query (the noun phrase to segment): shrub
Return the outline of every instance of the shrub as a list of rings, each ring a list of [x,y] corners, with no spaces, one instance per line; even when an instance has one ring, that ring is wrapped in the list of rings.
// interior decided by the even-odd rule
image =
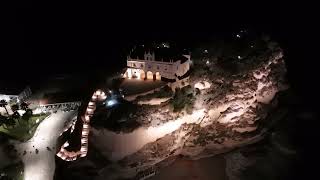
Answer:
[[[175,112],[179,112],[183,110],[184,108],[187,112],[188,113],[192,113],[193,105],[195,100],[195,96],[193,95],[195,90],[189,85],[189,86],[184,87],[181,89],[176,89],[176,92],[173,99],[171,101],[171,103],[170,103],[173,108],[174,113]]]
[[[148,94],[146,95],[140,96],[136,99],[143,100],[149,100],[153,98],[163,98],[172,97],[173,93],[173,92],[170,87],[166,86],[160,89],[160,90],[153,93]]]
[[[31,109],[27,109],[25,113],[23,114],[22,119],[27,120],[29,120],[32,116],[33,114]]]

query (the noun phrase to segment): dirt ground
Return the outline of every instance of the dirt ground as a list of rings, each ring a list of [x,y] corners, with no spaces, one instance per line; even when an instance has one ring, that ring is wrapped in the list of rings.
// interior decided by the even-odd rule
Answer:
[[[165,179],[170,180],[226,180],[228,179],[225,172],[225,167],[226,165],[225,160],[222,155],[218,155],[213,157],[200,159],[198,160],[191,160],[183,158],[179,159],[178,159],[172,164],[160,170],[155,176],[150,178],[150,180],[161,180]]]
[[[120,86],[125,92],[125,95],[132,95],[141,93],[149,91],[163,86],[166,84],[165,82],[157,80],[156,81],[150,80],[146,80],[128,79],[124,79]]]

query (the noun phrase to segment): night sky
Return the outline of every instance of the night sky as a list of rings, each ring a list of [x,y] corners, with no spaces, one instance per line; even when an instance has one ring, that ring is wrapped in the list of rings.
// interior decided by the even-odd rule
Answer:
[[[289,80],[293,89],[298,93],[298,98],[304,102],[302,108],[314,112],[318,112],[319,92],[319,68],[317,64],[319,60],[319,30],[317,26],[318,20],[314,9],[305,8],[299,4],[293,8],[291,4],[276,4],[259,2],[257,8],[245,5],[232,7],[203,4],[196,5],[192,4],[185,5],[159,4],[149,2],[148,6],[141,4],[123,6],[105,5],[97,9],[88,9],[85,4],[78,8],[75,4],[60,4],[64,9],[49,6],[50,9],[37,7],[34,3],[17,4],[5,11],[4,21],[2,23],[2,31],[1,73],[0,82],[10,81],[18,84],[27,81],[34,81],[41,76],[45,77],[57,73],[69,73],[80,72],[84,73],[100,71],[111,71],[121,66],[129,46],[141,40],[149,41],[154,40],[170,40],[186,46],[191,46],[198,42],[209,41],[247,27],[271,34],[271,37],[280,43],[285,53]],[[307,174],[311,176],[318,166],[312,166],[311,163],[318,162],[316,147],[319,141],[318,121],[298,122],[302,133],[296,136],[304,153],[297,174],[303,177]]]
[[[318,29],[316,25],[317,20],[314,9],[306,9],[300,3],[294,6],[283,3],[279,3],[275,6],[262,3],[255,7],[241,4],[233,6],[201,3],[191,4],[155,3],[151,4],[141,3],[128,4],[124,5],[120,3],[116,4],[102,5],[98,9],[88,8],[86,4],[79,5],[75,4],[50,5],[51,8],[42,8],[33,2],[23,4],[17,4],[6,10],[2,26],[3,31],[1,41],[2,45],[1,62],[1,70],[6,74],[0,77],[2,82],[9,79],[17,82],[38,78],[40,74],[44,76],[61,73],[111,71],[124,65],[124,59],[130,46],[141,41],[166,40],[173,41],[183,46],[191,47],[200,42],[213,41],[218,37],[229,36],[243,28],[247,28],[266,33],[281,44],[286,54],[290,81],[298,89],[302,91],[307,89],[313,92],[318,92],[312,85],[317,78],[318,42]]]
[[[217,36],[229,35],[241,29],[253,25],[239,22],[237,19],[226,19],[224,22],[221,17],[209,12],[203,15],[199,15],[191,9],[184,9],[184,6],[173,7],[169,6],[156,6],[146,7],[139,5],[118,8],[108,7],[99,9],[75,8],[49,8],[51,9],[39,8],[33,4],[25,6],[18,7],[8,11],[5,25],[4,50],[3,59],[7,59],[6,64],[9,67],[14,67],[29,74],[39,74],[40,72],[51,73],[82,71],[92,68],[105,66],[106,69],[111,69],[111,66],[117,66],[126,54],[126,47],[140,41],[167,40],[174,41],[188,47],[193,45],[195,42],[212,40]]]

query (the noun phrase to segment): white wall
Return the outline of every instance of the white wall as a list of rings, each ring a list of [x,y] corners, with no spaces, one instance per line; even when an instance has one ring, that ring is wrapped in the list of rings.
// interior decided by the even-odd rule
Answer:
[[[161,76],[169,79],[176,79],[175,74],[179,75],[177,76],[182,76],[189,70],[190,66],[190,59],[182,64],[180,64],[181,62],[180,60],[175,62],[166,62],[158,61],[146,60],[132,59],[128,59],[127,61],[127,65],[128,67],[137,68],[144,70],[144,72],[146,72],[150,71],[154,74],[156,74],[156,72],[159,72]]]
[[[16,95],[8,95],[0,94],[0,100],[6,100],[8,103],[11,99],[12,98],[18,98],[18,96]]]
[[[179,61],[176,62],[180,64],[178,64],[175,66],[178,66],[178,71],[177,69],[176,73],[178,76],[182,76],[186,73],[187,73],[190,68],[190,62],[189,60],[187,61],[182,64],[179,63],[181,62]]]

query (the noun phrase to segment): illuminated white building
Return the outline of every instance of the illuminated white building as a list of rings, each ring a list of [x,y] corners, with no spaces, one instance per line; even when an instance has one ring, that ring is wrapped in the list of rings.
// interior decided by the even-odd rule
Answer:
[[[174,59],[170,59],[165,61],[162,59],[156,59],[154,51],[153,53],[149,52],[145,52],[144,55],[143,59],[139,58],[140,57],[135,58],[131,58],[129,55],[127,58],[127,69],[124,75],[125,78],[131,79],[135,78],[136,79],[140,79],[144,80],[147,79],[156,80],[160,80],[164,78],[172,80],[176,80],[178,77],[182,77],[184,75],[189,71],[190,67],[190,55],[184,55]]]

